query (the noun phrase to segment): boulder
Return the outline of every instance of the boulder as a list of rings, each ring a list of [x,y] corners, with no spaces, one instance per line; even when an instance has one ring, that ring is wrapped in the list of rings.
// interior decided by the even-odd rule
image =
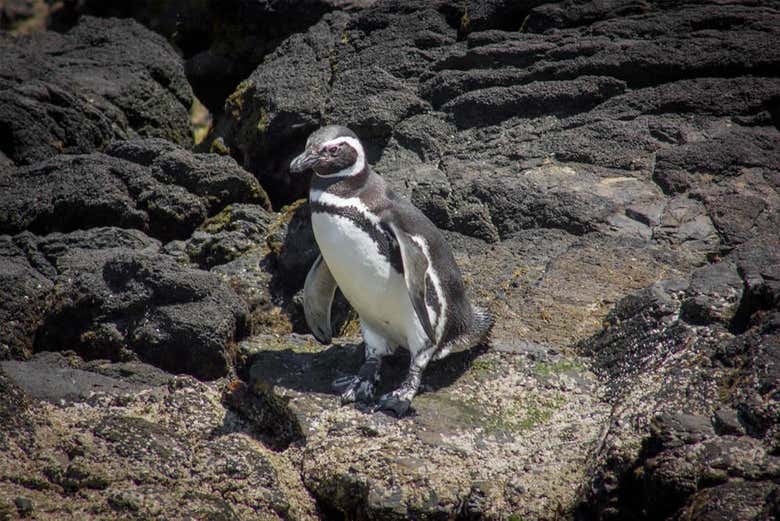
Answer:
[[[53,287],[51,280],[35,268],[30,262],[23,249],[19,248],[9,236],[0,236],[0,285],[4,297],[0,302],[0,359],[21,358],[31,355],[36,331],[44,315],[46,304],[46,297]]]
[[[0,35],[0,51],[4,58],[0,68],[0,150],[17,165],[27,165],[50,158],[59,153],[84,154],[103,149],[111,140],[138,137],[160,137],[185,146],[193,144],[188,116],[193,100],[192,90],[186,80],[182,61],[165,39],[131,20],[84,18],[66,34],[44,32],[18,38],[6,34]]]
[[[183,55],[188,80],[198,96],[213,113],[222,112],[225,99],[240,81],[248,76],[281,41],[293,34],[301,32],[313,25],[326,13],[334,10],[355,11],[373,4],[376,0],[289,0],[259,1],[243,0],[191,2],[182,0],[150,1],[145,0],[125,4],[107,3],[96,0],[84,0],[77,2],[68,2],[53,14],[53,25],[69,27],[82,15],[105,17],[132,18],[170,40]]]
[[[115,228],[93,228],[67,234],[53,233],[41,238],[28,233],[12,237],[0,236],[4,246],[3,279],[9,286],[8,298],[0,305],[8,332],[4,339],[4,358],[26,358],[34,351],[75,350],[90,359],[101,358],[126,361],[140,359],[175,373],[189,373],[208,380],[222,376],[231,371],[234,343],[248,333],[247,306],[217,275],[180,265],[173,257],[160,252],[160,243],[138,231]]]
[[[230,203],[250,202],[268,206],[265,193],[254,178],[229,158],[211,154],[193,154],[169,142],[157,139],[114,142],[102,153],[57,157],[16,170],[9,175],[0,177],[0,185],[3,189],[0,199],[0,233],[17,233],[25,229],[41,235],[57,231],[63,232],[107,225],[139,229],[163,240],[188,237],[208,216],[213,215]]]
[[[63,261],[68,267],[55,279],[48,312],[36,336],[36,350],[74,349],[90,358],[109,358],[115,360],[139,359],[175,373],[188,373],[207,380],[223,376],[231,370],[233,342],[247,334],[247,306],[213,274],[180,266],[170,257],[161,254],[118,249],[71,253]]]

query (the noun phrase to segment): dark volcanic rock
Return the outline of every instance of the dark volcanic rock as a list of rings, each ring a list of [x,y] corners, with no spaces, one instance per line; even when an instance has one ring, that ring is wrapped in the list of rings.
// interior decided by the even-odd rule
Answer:
[[[174,241],[166,245],[166,251],[176,256],[180,256],[204,269],[226,264],[265,244],[267,232],[275,219],[274,215],[260,206],[245,204],[236,204],[225,207],[220,213],[209,219],[185,241]]]
[[[171,256],[160,253],[160,243],[138,231],[115,228],[95,228],[66,234],[54,233],[42,238],[26,233],[12,237],[0,236],[3,247],[3,280],[9,284],[8,296],[0,306],[8,332],[4,339],[4,357],[23,358],[29,356],[31,351],[57,351],[74,349],[89,359],[133,360],[138,358],[174,373],[183,372],[210,379],[225,375],[232,368],[232,345],[248,333],[247,305],[214,274],[182,266]]]
[[[168,256],[118,249],[74,253],[65,260],[68,266],[55,281],[54,289],[50,297],[50,309],[36,337],[36,350],[75,349],[90,358],[126,359],[136,355],[142,360],[175,373],[182,372],[209,379],[225,375],[230,370],[232,343],[247,334],[247,311],[244,303],[216,277],[206,272],[182,267]]]
[[[267,54],[275,49],[282,40],[313,25],[327,12],[333,10],[356,10],[372,4],[375,0],[211,0],[195,3],[185,0],[145,0],[119,4],[103,2],[99,0],[83,0],[67,4],[58,14],[63,23],[82,14],[104,17],[133,18],[172,41],[183,54],[188,78],[199,98],[215,113],[221,112],[225,99],[240,81],[248,76]]]
[[[221,139],[241,165],[253,172],[264,185],[269,187],[272,201],[289,202],[304,194],[308,179],[291,177],[288,171],[289,160],[297,153],[297,143],[304,140],[322,121],[321,112],[332,74],[328,59],[339,31],[344,22],[340,17],[327,17],[304,34],[295,35],[280,45],[248,79],[241,83],[225,103],[225,117],[219,124],[214,139]]]
[[[1,514],[32,506],[34,516],[222,518],[592,519],[599,521],[708,519],[770,521],[780,510],[780,242],[780,75],[780,15],[776,3],[758,0],[690,1],[380,1],[348,13],[336,2],[236,2],[192,2],[175,24],[189,75],[220,114],[203,147],[235,158],[190,154],[170,141],[126,139],[151,128],[170,133],[179,120],[157,112],[183,99],[169,69],[155,73],[159,38],[128,50],[133,69],[112,63],[105,78],[83,62],[92,52],[99,65],[141,30],[130,22],[85,20],[70,33],[3,43],[15,67],[1,86],[0,151],[0,230],[14,234],[0,238],[0,288],[10,295],[0,306],[2,357],[33,359],[2,362],[0,387],[11,396],[0,415],[19,418],[0,434],[10,457],[0,459]],[[411,415],[399,420],[364,407],[341,406],[329,382],[358,368],[363,350],[352,338],[322,347],[311,338],[301,315],[300,288],[317,251],[304,200],[309,178],[289,175],[288,164],[312,129],[329,122],[352,126],[364,140],[370,164],[439,226],[452,246],[470,297],[497,317],[490,349],[455,353],[428,368]],[[179,0],[115,6],[87,2],[89,9],[132,15],[169,35]],[[203,384],[146,371],[142,361],[207,379],[237,373],[245,382]],[[388,391],[402,381],[408,362],[401,351],[383,364],[380,389]],[[343,333],[357,337],[357,323],[339,302],[333,314]],[[251,174],[268,187],[273,214]],[[87,154],[49,158],[59,149]],[[127,109],[136,94],[150,104]]]
[[[0,69],[0,150],[17,165],[26,165],[49,158],[59,153],[87,153],[101,149],[114,139],[140,136],[159,137],[184,145],[192,144],[188,113],[193,100],[191,88],[185,79],[182,61],[166,41],[133,21],[84,17],[78,25],[65,34],[46,32],[18,38],[0,36],[0,54],[4,55]]]
[[[582,76],[572,80],[558,81],[535,82],[515,87],[492,87],[471,92],[457,97],[442,106],[442,110],[450,113],[460,128],[495,124],[512,117],[529,118],[549,114],[564,115],[588,110],[603,101],[624,91],[625,83],[610,77]]]
[[[609,326],[599,335],[581,344],[591,355],[608,380],[616,405],[610,430],[600,455],[596,481],[589,498],[589,511],[605,519],[623,519],[637,511],[647,512],[647,519],[693,518],[759,519],[777,488],[778,454],[775,430],[780,418],[780,395],[777,391],[780,380],[779,345],[776,324],[779,303],[759,272],[773,269],[756,267],[777,265],[778,240],[766,237],[762,240],[746,244],[723,261],[694,270],[689,283],[661,282],[619,302],[608,318]],[[742,488],[747,481],[751,492],[729,504],[703,508],[701,501]],[[642,449],[637,455],[626,451],[630,439],[642,440]],[[740,259],[749,259],[753,269],[740,266]]]
[[[25,230],[40,234],[109,225],[138,229],[165,240],[187,237],[207,217],[233,202],[252,202],[268,205],[265,194],[254,178],[229,158],[210,154],[193,154],[164,140],[149,139],[115,142],[104,153],[72,156],[59,156],[31,166],[20,168],[0,178],[3,191],[0,197],[0,233],[15,233]]]
[[[9,236],[0,236],[0,291],[4,297],[0,300],[0,359],[25,357],[31,353],[36,330],[44,314],[46,296],[53,286],[51,280],[37,270],[30,262],[23,249],[18,247]]]
[[[96,395],[105,394],[112,396],[134,393],[151,387],[164,385],[174,377],[154,367],[139,362],[113,363],[102,361],[96,361],[91,364],[82,362],[80,358],[72,356],[66,357],[59,353],[46,352],[37,354],[29,361],[8,361],[0,363],[3,373],[11,379],[30,397],[37,400],[44,400],[57,405],[61,405],[88,401]]]

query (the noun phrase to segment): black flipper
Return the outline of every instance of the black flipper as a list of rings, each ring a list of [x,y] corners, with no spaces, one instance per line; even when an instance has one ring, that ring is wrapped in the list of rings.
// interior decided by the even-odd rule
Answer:
[[[304,287],[304,311],[307,324],[317,340],[324,344],[330,344],[332,337],[331,314],[331,308],[337,284],[321,254],[315,261],[307,275]]]
[[[414,309],[431,343],[435,345],[436,341],[434,329],[431,323],[426,304],[426,273],[429,266],[429,262],[421,246],[413,240],[412,236],[401,229],[393,223],[388,224],[399,246],[402,260],[406,285]]]

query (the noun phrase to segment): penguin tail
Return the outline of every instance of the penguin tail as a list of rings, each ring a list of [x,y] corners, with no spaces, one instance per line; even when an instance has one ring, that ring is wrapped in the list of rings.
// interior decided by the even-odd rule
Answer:
[[[483,308],[477,307],[473,308],[472,328],[469,334],[472,341],[472,345],[476,345],[484,343],[489,343],[491,333],[495,322],[495,318],[491,312]]]
[[[472,313],[472,318],[470,326],[463,334],[441,346],[437,351],[433,358],[435,360],[443,359],[453,351],[461,351],[470,349],[481,344],[486,345],[490,343],[490,334],[496,320],[490,312],[482,308],[474,307]]]

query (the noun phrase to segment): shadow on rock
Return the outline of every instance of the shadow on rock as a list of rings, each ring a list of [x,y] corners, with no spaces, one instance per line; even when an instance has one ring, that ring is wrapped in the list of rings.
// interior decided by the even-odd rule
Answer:
[[[332,345],[320,351],[307,350],[303,351],[294,346],[290,346],[284,349],[266,349],[258,345],[249,359],[247,379],[253,385],[275,386],[303,393],[336,394],[332,389],[331,384],[336,378],[357,373],[363,360],[363,344],[348,343]],[[480,345],[468,350],[453,353],[444,359],[432,362],[423,376],[421,392],[436,391],[451,385],[468,370],[474,360],[489,349],[486,345]],[[409,365],[409,353],[404,349],[398,349],[395,354],[384,359],[377,394],[391,391],[399,386],[407,374]]]

